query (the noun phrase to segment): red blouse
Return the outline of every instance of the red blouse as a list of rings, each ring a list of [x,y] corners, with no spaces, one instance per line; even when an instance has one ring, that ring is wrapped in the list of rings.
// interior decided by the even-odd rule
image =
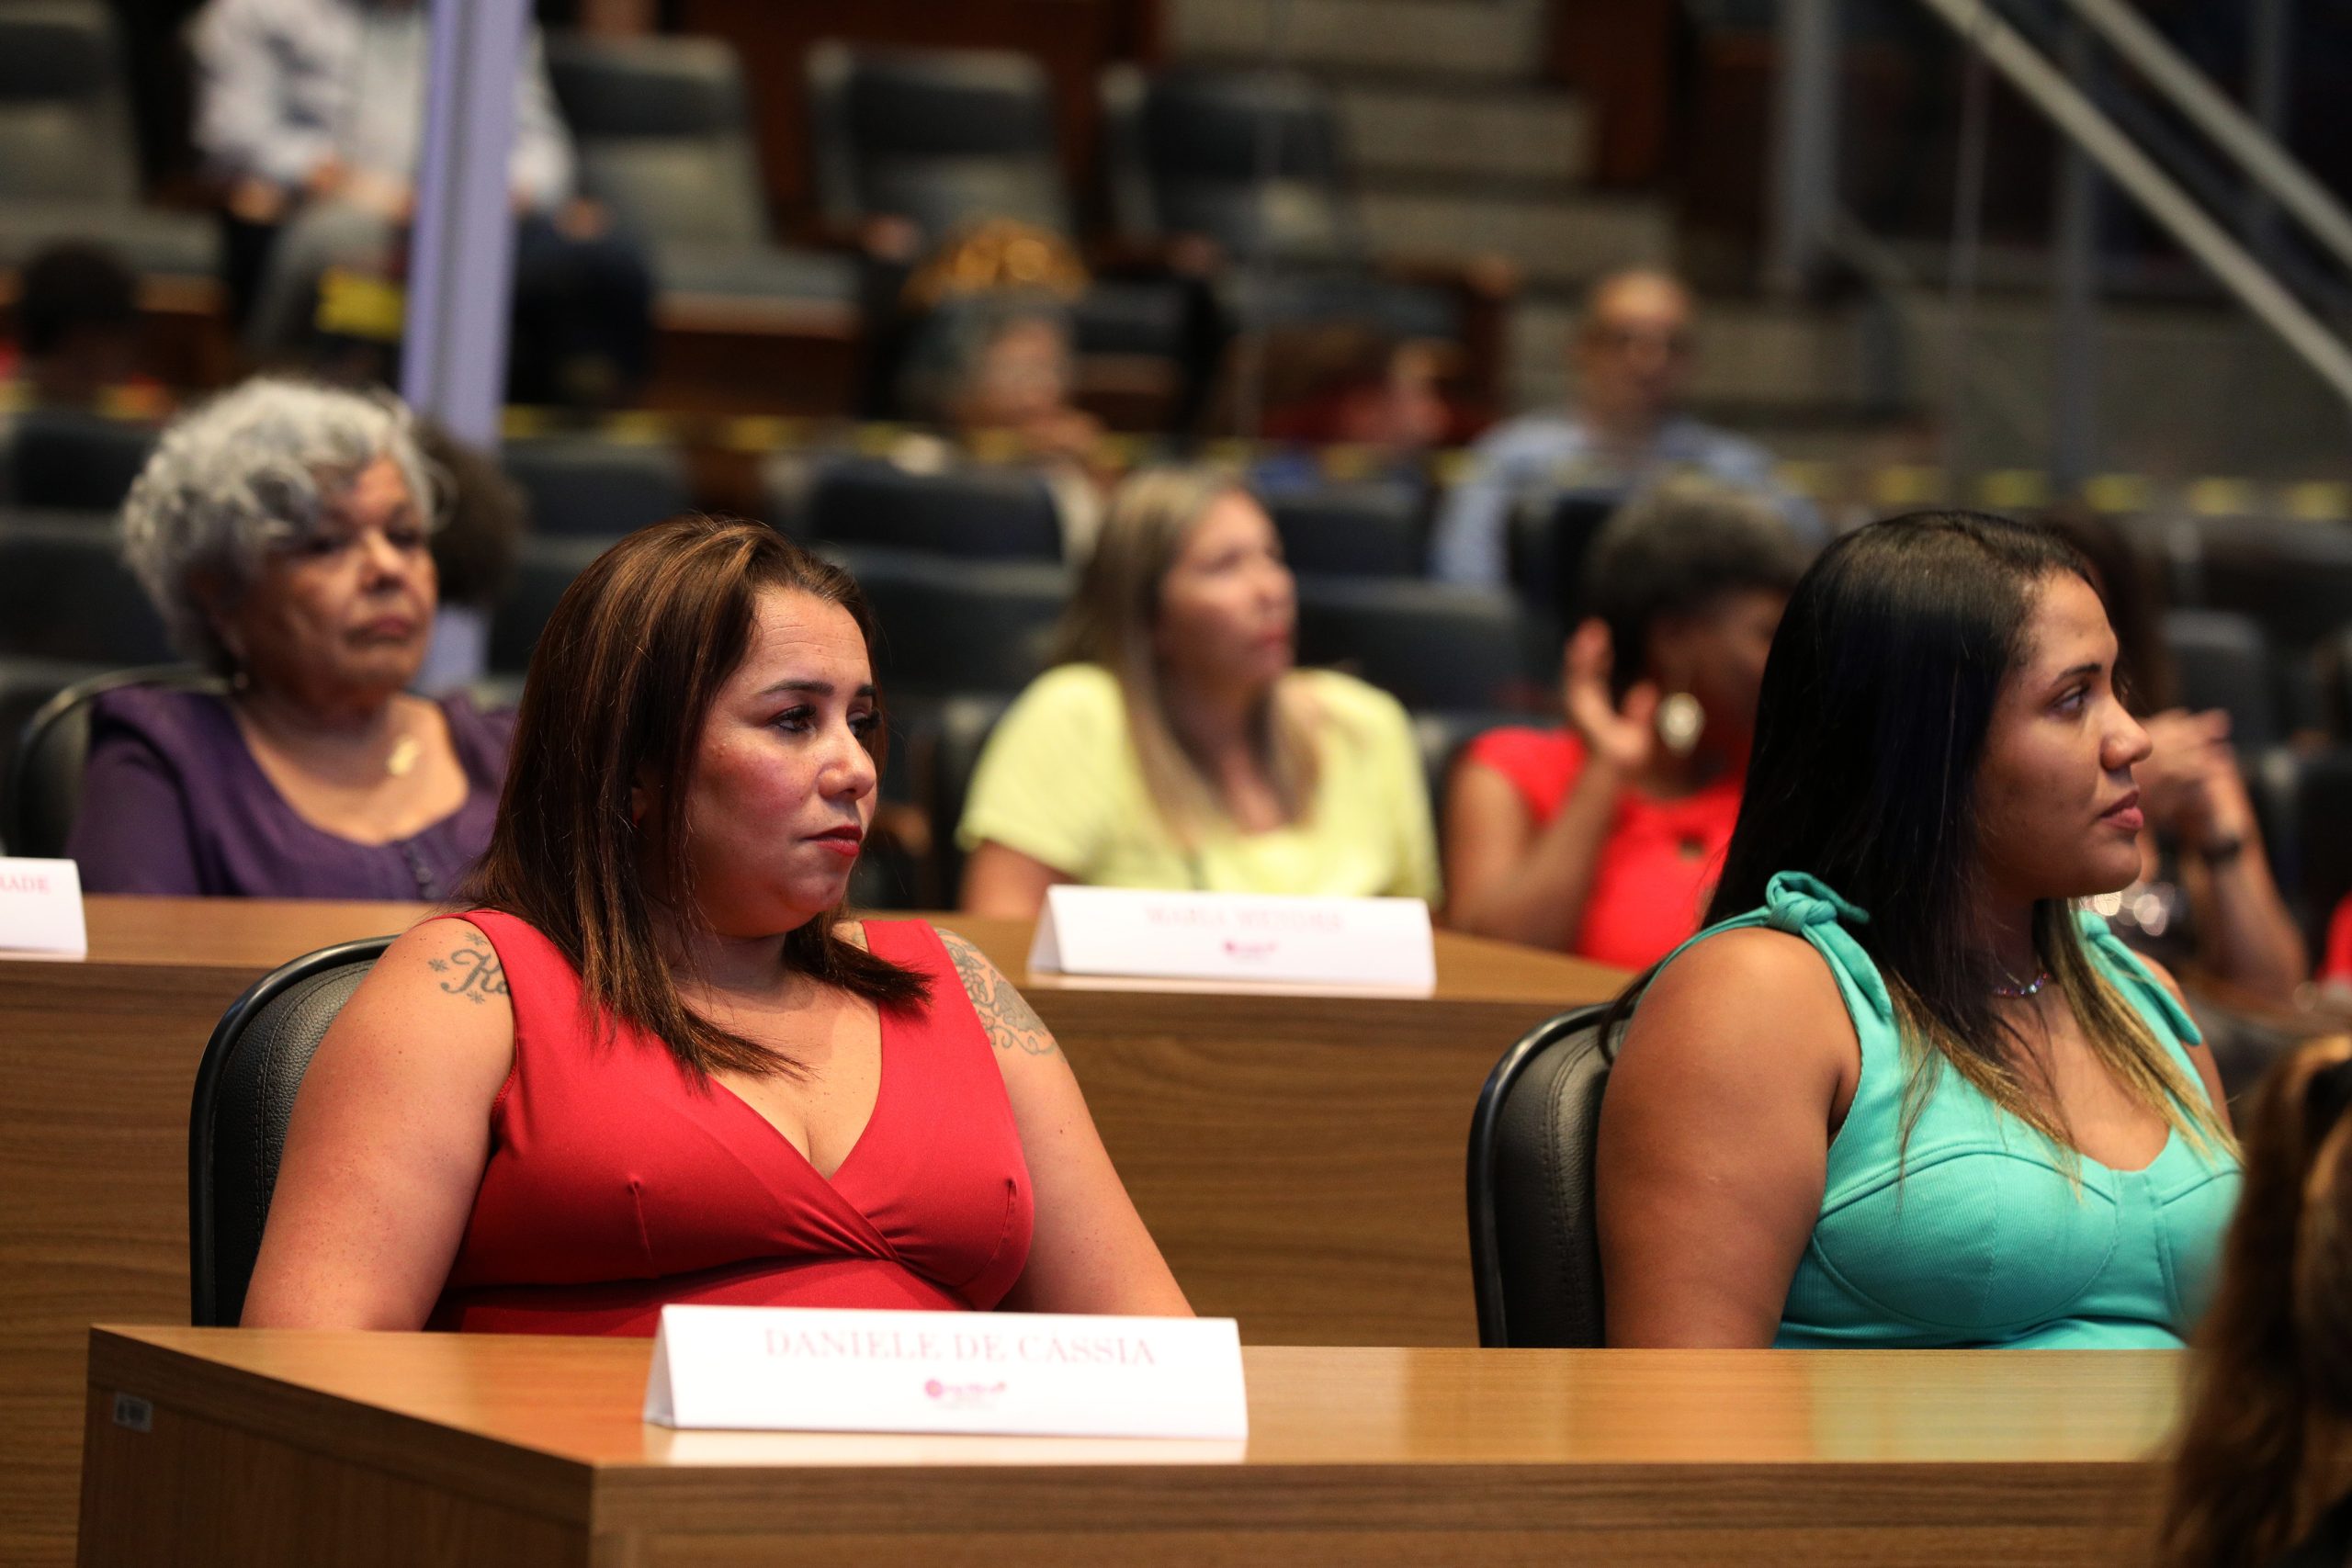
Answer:
[[[1686,797],[1658,801],[1629,789],[1622,792],[1600,854],[1580,923],[1568,951],[1599,962],[1636,969],[1655,963],[1695,933],[1736,821],[1744,779],[1729,775]],[[1539,831],[1558,814],[1585,762],[1582,739],[1566,730],[1508,728],[1487,732],[1470,744],[1465,758],[1495,770],[1513,784]]]
[[[479,909],[462,916],[488,935],[504,968],[515,1021],[514,1069],[492,1107],[492,1150],[452,1270],[427,1326],[468,1331],[650,1336],[667,1303],[952,1310],[993,1308],[1023,1271],[1033,1230],[1032,1190],[1015,1123],[991,1046],[937,932],[922,920],[865,922],[869,950],[930,977],[929,1005],[881,1010],[879,1089],[869,1123],[829,1181],[752,1105],[718,1081],[698,1088],[659,1041],[628,1025],[600,1046],[582,1022],[579,976],[548,939],[514,917]]]
[[[2338,904],[2332,916],[2319,976],[2323,980],[2352,981],[2352,894]]]

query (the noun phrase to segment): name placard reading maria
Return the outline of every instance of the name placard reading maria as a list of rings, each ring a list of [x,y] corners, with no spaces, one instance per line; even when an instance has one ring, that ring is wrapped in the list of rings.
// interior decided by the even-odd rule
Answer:
[[[1242,1439],[1249,1416],[1235,1320],[1013,1314],[992,1314],[675,1305],[662,1309],[643,1412],[646,1422],[688,1428]]]
[[[0,954],[81,958],[87,956],[87,939],[77,863],[70,860],[0,857]]]
[[[1028,959],[1029,969],[1081,976],[1283,984],[1425,997],[1435,989],[1434,945],[1429,908],[1420,899],[1402,897],[1313,897],[1057,886],[1049,889]]]

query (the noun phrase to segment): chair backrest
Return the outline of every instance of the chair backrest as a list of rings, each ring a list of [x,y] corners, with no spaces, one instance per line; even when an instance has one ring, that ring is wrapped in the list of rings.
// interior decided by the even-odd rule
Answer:
[[[1368,248],[1346,181],[1347,163],[1336,112],[1328,95],[1311,77],[1291,72],[1180,66],[1148,73],[1123,65],[1106,72],[1102,85],[1114,216],[1122,232],[1139,243],[1188,233],[1207,236],[1236,255],[1311,263],[1358,261]]]
[[[1043,671],[1051,636],[1069,592],[1069,576],[1060,565],[1031,561],[964,559],[916,550],[819,544],[819,552],[841,565],[857,580],[874,612],[876,626],[876,674],[890,699],[931,698],[968,692],[1015,693]]]
[[[235,1326],[240,1319],[268,1213],[291,1109],[311,1057],[334,1019],[393,938],[387,936],[338,944],[299,958],[259,980],[228,1009],[208,1041],[195,1080],[188,1135],[191,1322],[198,1326]]]
[[[2314,955],[2323,953],[2330,915],[2352,886],[2352,834],[2345,829],[2352,820],[2352,746],[2307,754],[2282,745],[2259,755],[2249,770],[2256,807],[2279,889]]]
[[[965,854],[955,840],[978,761],[990,735],[1012,701],[1004,694],[963,694],[944,699],[932,711],[923,728],[920,786],[932,833],[932,875],[943,908],[954,908],[958,898]]]
[[[610,204],[628,227],[650,241],[749,247],[763,243],[770,233],[741,62],[732,45],[716,38],[684,36],[612,38],[572,33],[550,35],[546,45],[550,84],[576,141],[582,191]]]
[[[1543,722],[1527,714],[1489,709],[1420,711],[1411,715],[1415,738],[1421,754],[1430,803],[1442,834],[1445,787],[1453,764],[1470,742],[1493,728]]]
[[[616,541],[607,538],[535,536],[524,539],[514,570],[492,615],[488,662],[491,671],[514,673],[527,670],[536,641],[566,589],[579,573]]]
[[[533,529],[543,535],[612,538],[692,510],[694,499],[684,453],[670,445],[609,442],[581,436],[560,436],[506,444],[501,455],[501,465],[530,498]]]
[[[18,736],[0,793],[0,839],[13,854],[49,858],[62,856],[80,808],[85,761],[89,749],[92,703],[106,693],[134,686],[171,690],[226,692],[226,683],[220,677],[187,665],[169,665],[107,671],[81,680],[55,693],[32,713]]]
[[[7,424],[6,467],[8,503],[22,508],[110,513],[119,508],[154,449],[159,433],[146,425],[106,419],[74,410],[31,410],[16,415]]]
[[[2260,625],[2250,616],[2228,611],[2182,609],[2165,613],[2162,632],[2175,671],[2179,704],[2196,712],[2218,708],[2230,714],[2232,743],[2246,753],[2268,747],[2281,739],[2277,673],[2271,650]]]
[[[2197,577],[2202,606],[2243,613],[2258,620],[2273,646],[2292,658],[2301,658],[2352,618],[2352,528],[2342,525],[2264,518],[2208,518],[2196,522]]]
[[[1392,481],[1372,481],[1272,491],[1263,497],[1293,570],[1312,576],[1421,577],[1425,559],[1422,498],[1415,487]]]
[[[1611,1062],[1600,1029],[1609,1003],[1573,1010],[1537,1025],[1505,1052],[1478,1096],[1469,1140],[1466,1182],[1471,1257],[1480,1344],[1484,1347],[1598,1347],[1604,1342],[1603,1299],[1595,1210],[1594,1150],[1600,1104]]]
[[[1511,508],[1508,527],[1507,558],[1510,580],[1522,604],[1563,626],[1571,625],[1585,613],[1584,567],[1597,536],[1624,501],[1623,491],[1611,488],[1580,487],[1525,499]]]
[[[14,513],[0,517],[0,655],[76,660],[119,668],[164,662],[175,656],[163,623],[119,555],[119,540],[104,518]]]
[[[961,557],[1054,562],[1062,558],[1062,536],[1052,490],[1037,473],[1015,468],[957,468],[936,473],[916,473],[883,458],[849,458],[827,463],[818,473],[800,509],[800,525],[811,538],[853,546],[925,550]]]
[[[1531,679],[1526,633],[1516,604],[1505,593],[1457,585],[1389,579],[1299,578],[1299,660],[1340,667],[1391,693],[1409,709],[1502,708]]]
[[[130,206],[139,197],[137,157],[121,59],[107,6],[97,0],[14,0],[0,8],[0,200],[55,200]]]
[[[983,50],[876,50],[831,41],[810,50],[807,63],[817,195],[825,218],[842,227],[878,214],[908,219],[932,243],[978,219],[1010,218],[1057,232],[1071,232],[1072,217],[1060,166],[1049,81],[1041,64],[1024,54]]]

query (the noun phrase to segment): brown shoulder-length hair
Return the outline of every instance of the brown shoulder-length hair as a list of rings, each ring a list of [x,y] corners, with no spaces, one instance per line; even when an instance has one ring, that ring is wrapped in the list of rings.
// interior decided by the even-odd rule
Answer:
[[[1193,529],[1218,501],[1249,492],[1237,479],[1209,468],[1171,466],[1143,468],[1125,480],[1114,495],[1101,534],[1058,628],[1051,663],[1095,663],[1114,675],[1124,700],[1131,744],[1151,804],[1180,843],[1193,847],[1204,828],[1224,814],[1218,790],[1182,745],[1168,716],[1165,677],[1154,645],[1163,585]],[[1252,717],[1250,735],[1287,821],[1302,820],[1313,798],[1317,773],[1313,706],[1297,681],[1287,677],[1276,682]]]
[[[2158,1562],[2165,1568],[2263,1568],[2294,1547],[2352,1479],[2346,1461],[2352,1438],[2352,1039],[2338,1037],[2309,1043],[2275,1065],[2253,1096],[2242,1135],[2245,1159],[2242,1196],[2224,1246],[2217,1293],[2198,1335],[2192,1383],[2172,1464]]]
[[[759,594],[778,588],[842,606],[854,619],[871,656],[875,632],[870,608],[850,576],[757,523],[688,515],[634,533],[597,558],[567,589],[539,637],[527,674],[491,845],[459,896],[470,905],[515,915],[547,936],[582,976],[583,1006],[601,1021],[622,1021],[654,1034],[697,1079],[716,1070],[796,1074],[797,1064],[694,1012],[675,985],[664,930],[698,920],[687,854],[686,795],[703,728],[718,692],[748,654]],[[837,934],[838,908],[789,932],[783,950],[787,968],[883,1005],[909,1005],[928,998],[925,978],[872,954]],[[631,821],[632,788],[651,782],[646,821]],[[866,744],[880,761],[886,727],[877,722]]]

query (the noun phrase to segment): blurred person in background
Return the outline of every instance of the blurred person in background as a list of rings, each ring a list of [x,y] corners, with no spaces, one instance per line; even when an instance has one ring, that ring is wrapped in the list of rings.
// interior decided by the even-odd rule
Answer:
[[[2341,1568],[2352,1556],[2352,1041],[2339,1036],[2304,1043],[2277,1063],[2252,1095],[2243,1118],[2244,1191],[2225,1241],[2214,1302],[2194,1342],[2193,1370],[2164,1502],[2157,1568]]]
[[[1323,322],[1270,332],[1259,353],[1265,381],[1260,434],[1288,448],[1261,459],[1252,472],[1252,484],[1262,491],[1313,488],[1334,479],[1388,479],[1423,489],[1428,481],[1428,458],[1454,430],[1457,418],[1443,391],[1443,370],[1453,345],[1426,340],[1399,340],[1375,327],[1359,322]],[[1248,366],[1237,353],[1221,410],[1215,414],[1212,429],[1235,429],[1236,379]],[[1327,471],[1332,447],[1344,448],[1345,472]]]
[[[12,350],[0,351],[0,380],[18,383],[26,401],[36,406],[92,409],[128,401],[138,412],[159,412],[165,399],[161,386],[141,373],[141,345],[136,274],[112,248],[96,242],[65,241],[41,248],[20,269],[16,310],[17,341]]]
[[[1056,665],[1017,698],[991,737],[976,771],[957,839],[968,852],[961,907],[984,916],[1035,917],[1054,884],[1334,896],[1437,897],[1436,857],[1421,762],[1405,712],[1393,697],[1343,673],[1295,668],[1295,587],[1267,513],[1233,479],[1204,469],[1145,469],[1121,487],[1065,619]]]
[[[2119,933],[2134,949],[2229,987],[2246,1002],[2287,1010],[2311,972],[2305,942],[2277,886],[2231,733],[2231,715],[2220,709],[2194,713],[2181,705],[2163,632],[2164,603],[2154,573],[2114,524],[2086,511],[2065,510],[2046,519],[2049,526],[2086,557],[2118,637],[2124,699],[2149,734],[2150,754],[2134,771],[2143,797],[2142,871],[2132,886],[2098,907],[2111,913]],[[2233,1084],[2252,1079],[2231,1042],[2217,1038],[2214,1043]]]
[[[1443,809],[1448,922],[1458,929],[1634,968],[1657,962],[1695,932],[1737,818],[1763,671],[1787,596],[1804,569],[1804,553],[1774,504],[1754,493],[1689,475],[1669,477],[1616,514],[1596,541],[1588,571],[1591,615],[1567,641],[1563,662],[1564,728],[1493,729],[1472,742],[1452,772]]]
[[[1432,569],[1443,580],[1498,587],[1508,581],[1508,525],[1512,507],[1527,498],[1570,486],[1635,488],[1662,470],[1687,468],[1775,495],[1791,525],[1808,545],[1821,542],[1825,532],[1817,513],[1804,500],[1776,490],[1771,456],[1758,445],[1699,422],[1681,411],[1693,361],[1693,301],[1684,284],[1663,271],[1635,268],[1604,276],[1589,290],[1571,349],[1576,402],[1566,412],[1524,414],[1490,431],[1471,448],[1472,467],[1442,510],[1433,542]]]
[[[90,892],[428,901],[447,896],[487,841],[506,765],[507,721],[478,714],[461,695],[436,702],[408,694],[425,656],[438,595],[429,536],[436,523],[435,496],[406,412],[393,400],[259,378],[194,409],[169,426],[124,505],[125,554],[182,652],[229,681],[228,694],[126,688],[94,704],[81,808],[68,848]]]
[[[231,290],[252,353],[266,359],[302,349],[313,335],[322,280],[339,270],[383,279],[401,276],[425,115],[430,8],[423,0],[210,0],[188,28],[198,74],[194,139],[212,174],[226,185]],[[644,377],[650,354],[650,276],[638,250],[614,231],[608,213],[577,195],[572,149],[548,85],[537,29],[529,35],[515,87],[515,124],[508,173],[515,227],[509,400],[600,405],[623,400]]]

